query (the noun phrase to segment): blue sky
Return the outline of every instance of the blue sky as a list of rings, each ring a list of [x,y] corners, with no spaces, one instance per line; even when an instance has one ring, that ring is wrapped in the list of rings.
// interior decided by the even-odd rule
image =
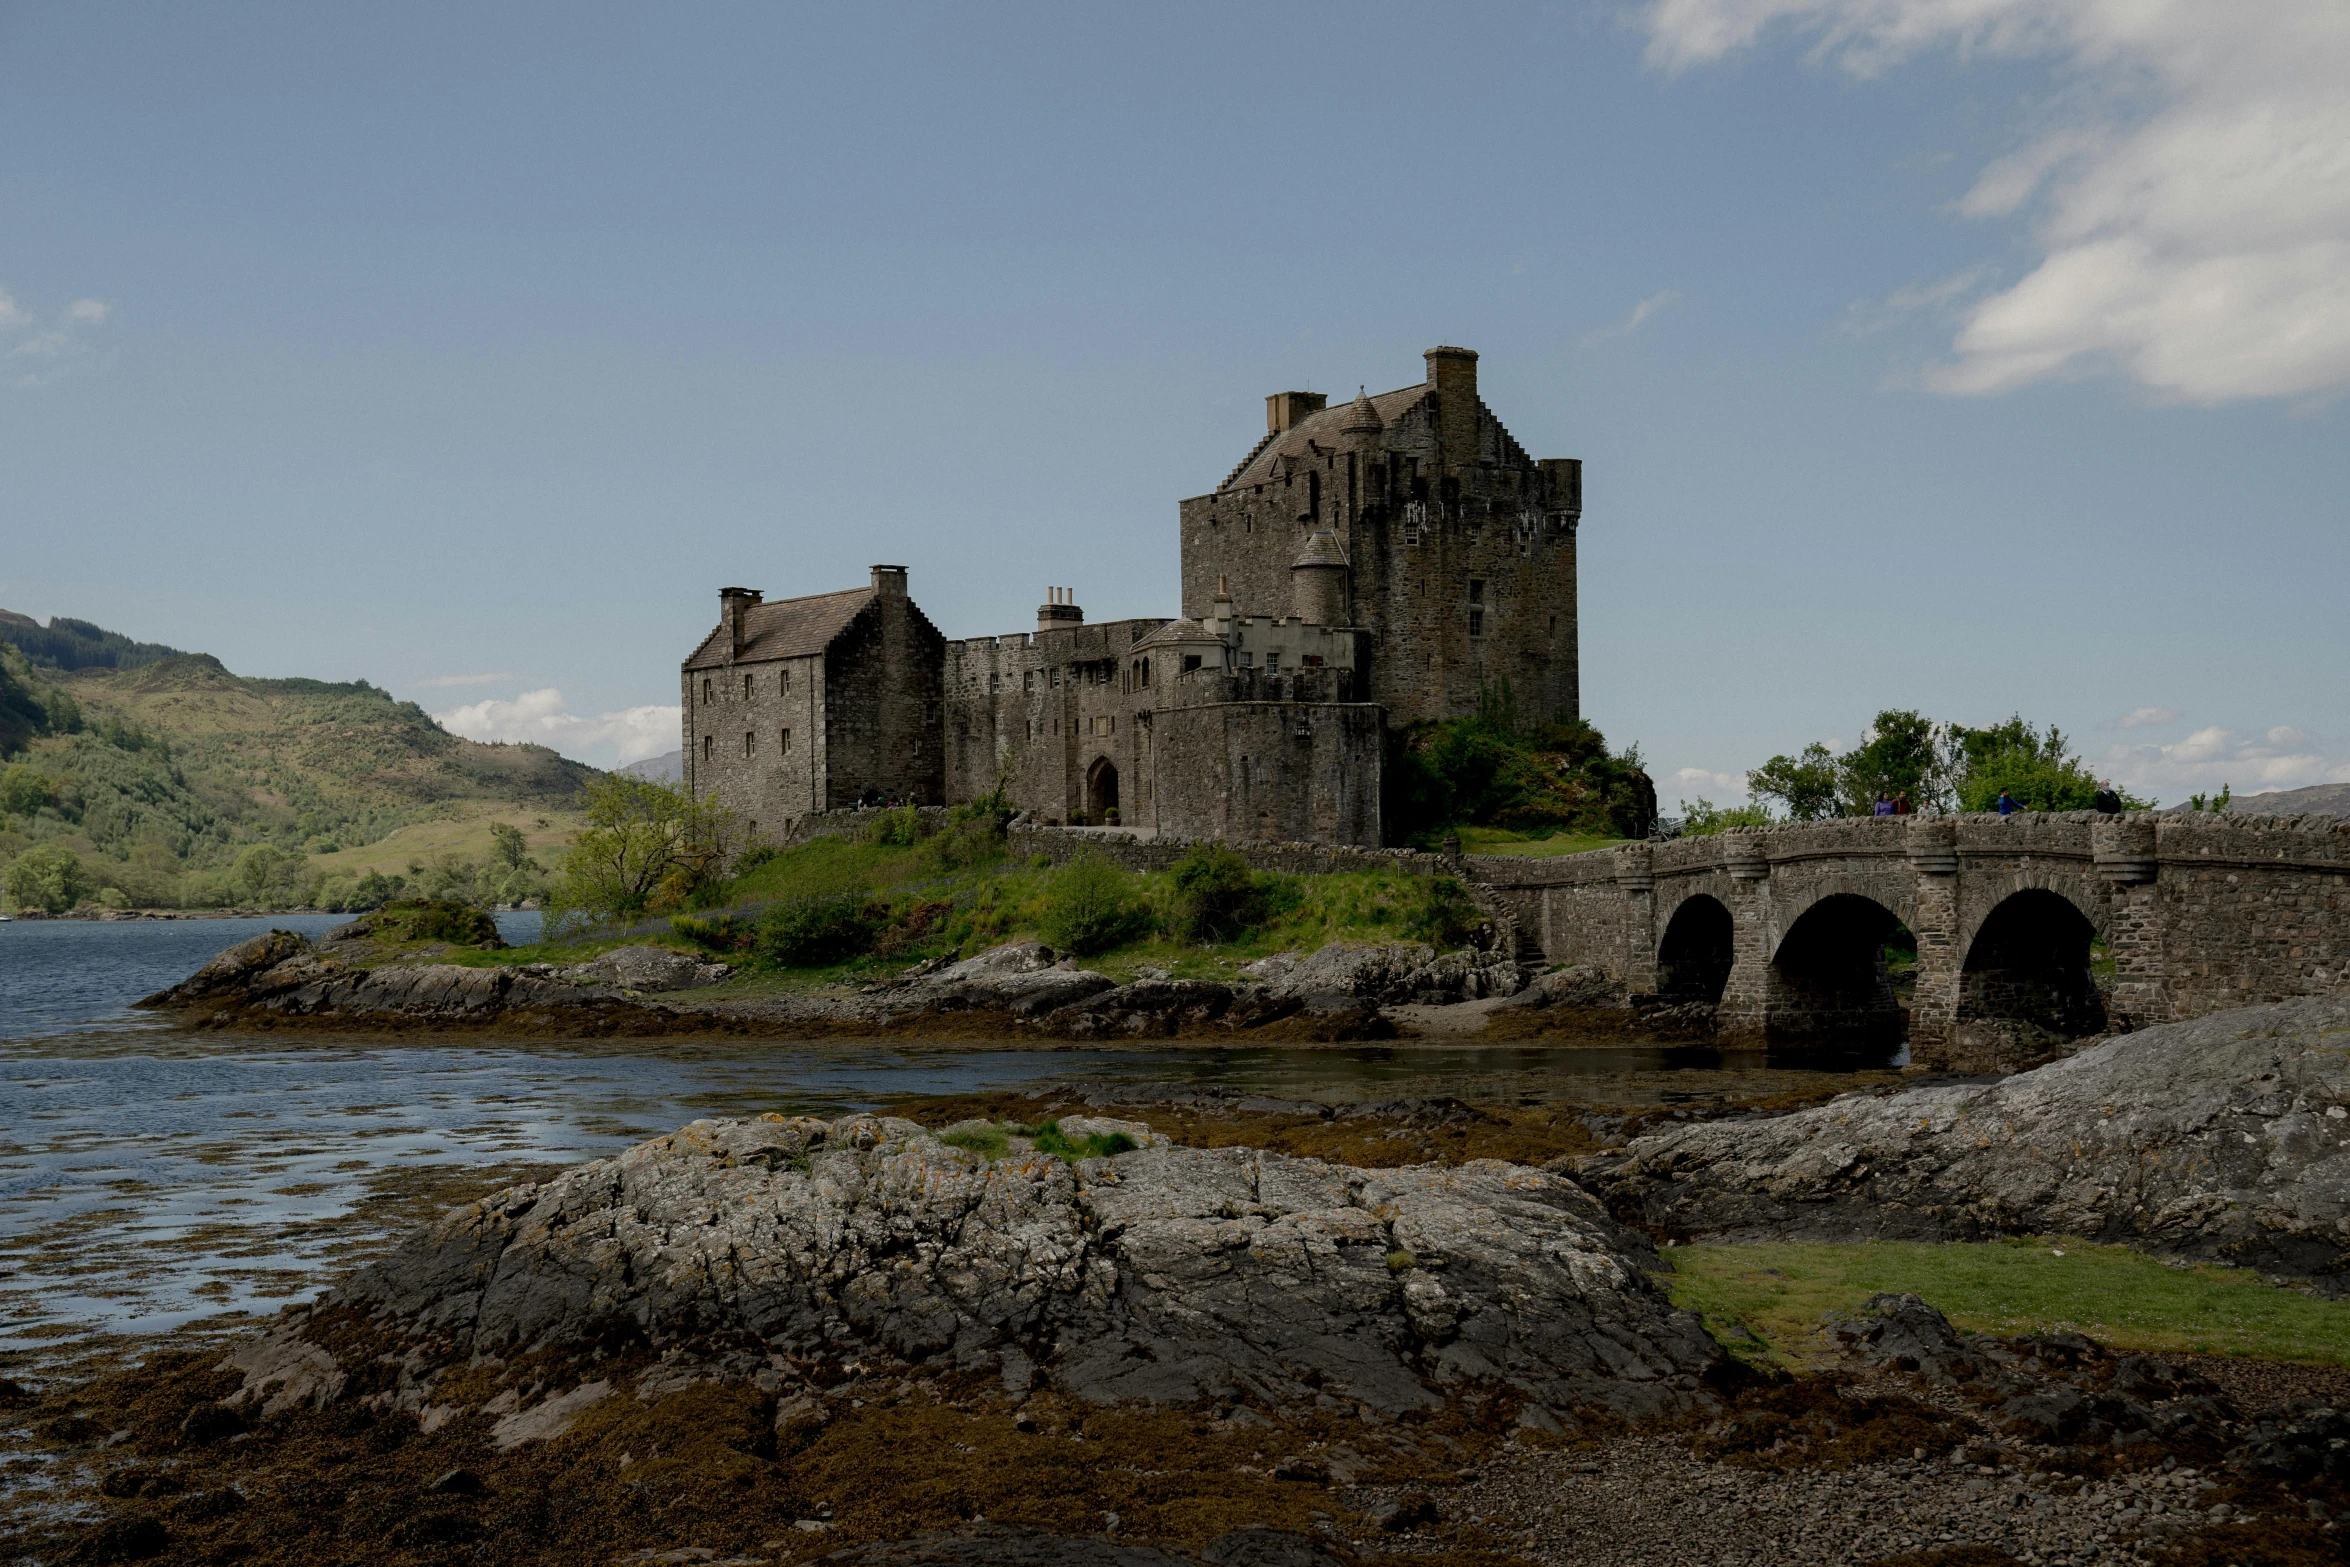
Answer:
[[[2350,371],[2350,13],[2325,0],[2244,8],[2134,0],[1668,0],[1656,5],[1251,7],[0,6],[0,604],[214,652],[239,672],[372,679],[481,735],[541,739],[603,764],[674,745],[675,670],[733,581],[780,596],[862,583],[873,560],[909,563],[915,596],[950,637],[1025,628],[1046,583],[1069,583],[1095,618],[1174,611],[1177,498],[1210,489],[1260,432],[1266,392],[1408,385],[1432,343],[1478,347],[1485,398],[1535,454],[1584,457],[1584,708],[1616,743],[1639,742],[1665,797],[1737,797],[1743,769],[1816,738],[1852,744],[1880,706],[1984,723],[2020,709],[2160,798],[2350,779],[2349,461],[2342,393]]]

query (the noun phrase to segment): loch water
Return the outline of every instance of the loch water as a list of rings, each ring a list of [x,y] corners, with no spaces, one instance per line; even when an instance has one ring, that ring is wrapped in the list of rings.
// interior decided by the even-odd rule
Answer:
[[[1222,1085],[1282,1098],[1343,1102],[1446,1095],[1487,1103],[1671,1101],[1787,1072],[1880,1066],[1886,1061],[1554,1040],[1534,1044],[1236,1048],[1139,1044],[1105,1049],[683,1038],[516,1042],[445,1033],[398,1036],[184,1029],[131,1003],[188,975],[223,948],[274,926],[316,936],[342,915],[246,920],[0,923],[0,1374],[36,1377],[149,1342],[224,1334],[321,1290],[333,1276],[444,1206],[657,1136],[699,1116],[872,1109],[909,1096],[965,1093],[1076,1079]],[[536,915],[504,915],[509,940],[534,938]]]

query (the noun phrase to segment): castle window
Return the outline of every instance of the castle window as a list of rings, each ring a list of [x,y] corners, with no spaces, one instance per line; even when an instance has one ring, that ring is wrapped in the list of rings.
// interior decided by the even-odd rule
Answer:
[[[1023,671],[1022,686],[1023,692],[1033,690],[1035,672],[1031,670]]]
[[[1186,673],[1198,670],[1201,666],[1202,660],[1201,655],[1184,655],[1182,659],[1182,672]]]
[[[1000,689],[1000,675],[992,672],[988,678],[988,689],[991,695],[997,693]]]
[[[754,675],[746,672],[743,676],[743,696],[746,701],[751,699],[754,694]]]
[[[714,760],[714,736],[704,735],[702,743],[703,758],[706,762]]]
[[[1091,724],[1091,732],[1097,736],[1106,736],[1112,733],[1114,728],[1114,715],[1094,715]]]
[[[1557,618],[1555,614],[1549,615],[1549,634],[1554,638],[1557,631]]]
[[[1237,656],[1239,665],[1244,668],[1254,668],[1255,654],[1250,651],[1242,651]]]
[[[1276,651],[1267,651],[1264,668],[1269,673],[1278,673],[1281,663],[1281,655]]]
[[[1473,637],[1482,636],[1484,627],[1484,610],[1473,608],[1469,612],[1469,634]]]
[[[779,755],[789,755],[791,750],[792,734],[789,729],[779,730]]]
[[[1468,600],[1473,605],[1479,605],[1483,603],[1486,583],[1483,579],[1470,579],[1468,587]]]
[[[791,671],[787,665],[779,671],[779,692],[789,693],[791,682]]]
[[[1056,665],[1051,668],[1048,674],[1049,686],[1057,689],[1061,683],[1061,667]]]
[[[746,731],[743,736],[743,754],[745,758],[751,758],[755,753],[755,733]]]
[[[702,700],[706,706],[714,701],[713,684],[709,678],[705,678],[702,684]]]

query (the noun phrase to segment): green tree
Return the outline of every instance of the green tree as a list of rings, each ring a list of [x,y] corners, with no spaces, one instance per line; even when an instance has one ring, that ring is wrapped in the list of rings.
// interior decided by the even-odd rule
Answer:
[[[529,855],[526,837],[520,829],[507,823],[494,821],[489,825],[493,840],[495,861],[509,872],[538,869],[538,863]]]
[[[290,856],[268,843],[258,843],[249,846],[238,855],[232,870],[232,881],[248,902],[259,904],[270,902]]]
[[[1261,920],[1266,912],[1267,892],[1264,882],[1238,853],[1223,844],[1201,843],[1190,848],[1170,869],[1178,926],[1187,939],[1203,942],[1234,938]]]
[[[589,825],[572,835],[549,898],[549,935],[572,934],[595,925],[632,920],[658,905],[682,905],[695,889],[714,880],[734,845],[734,817],[722,807],[695,800],[685,788],[612,772],[587,783],[582,802]]]
[[[1774,820],[1768,808],[1759,804],[1731,807],[1717,806],[1700,796],[1694,803],[1684,800],[1679,805],[1683,820],[1682,830],[1685,835],[1694,836],[1717,834],[1737,828],[1757,828],[1772,825]]]
[[[1877,714],[1862,745],[1837,760],[1844,804],[1855,814],[1869,814],[1880,795],[1888,799],[1906,793],[1915,809],[1940,809],[1948,799],[1941,727],[1913,710],[1883,710]]]
[[[60,914],[81,904],[95,890],[77,855],[59,845],[38,845],[26,851],[10,864],[7,871],[7,891],[18,907]]]
[[[47,775],[24,763],[15,763],[0,772],[0,812],[30,818],[40,809],[53,803],[55,798],[55,785]]]
[[[1801,822],[1818,820],[1835,815],[1842,792],[1842,776],[1835,757],[1823,743],[1813,742],[1795,757],[1779,755],[1747,774],[1748,790],[1758,800],[1778,800],[1785,808],[1790,819]]]
[[[2028,811],[2086,810],[2092,807],[2099,780],[2070,751],[2067,740],[2053,724],[2040,732],[2017,714],[2001,724],[1979,729],[1953,725],[1950,731],[1951,769],[1955,775],[1959,810],[1978,812],[1994,810],[2003,789]],[[2147,803],[2124,797],[2125,805],[2140,809]]]

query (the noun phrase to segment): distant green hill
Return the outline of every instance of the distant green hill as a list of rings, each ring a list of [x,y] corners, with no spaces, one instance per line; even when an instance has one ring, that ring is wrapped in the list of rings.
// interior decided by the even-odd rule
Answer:
[[[0,862],[45,844],[66,849],[86,860],[90,886],[120,886],[134,903],[185,901],[298,901],[298,871],[281,868],[271,889],[221,881],[251,845],[266,844],[294,862],[373,842],[419,822],[510,816],[529,826],[567,814],[592,769],[535,745],[485,745],[450,735],[419,708],[367,683],[240,677],[205,654],[189,654],[60,618],[46,627],[0,610]]]

